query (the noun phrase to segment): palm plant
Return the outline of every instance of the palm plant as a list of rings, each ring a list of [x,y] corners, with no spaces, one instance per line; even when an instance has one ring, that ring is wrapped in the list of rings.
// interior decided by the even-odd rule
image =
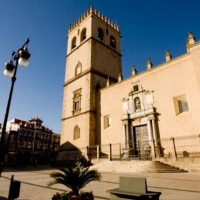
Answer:
[[[53,172],[49,175],[55,180],[48,182],[48,186],[51,186],[55,184],[62,184],[66,186],[71,189],[72,193],[77,196],[79,196],[79,191],[87,184],[92,181],[99,180],[100,180],[101,175],[100,174],[97,170],[89,170],[89,167],[82,167],[78,166],[76,167],[60,168],[59,170],[61,171],[57,172]]]

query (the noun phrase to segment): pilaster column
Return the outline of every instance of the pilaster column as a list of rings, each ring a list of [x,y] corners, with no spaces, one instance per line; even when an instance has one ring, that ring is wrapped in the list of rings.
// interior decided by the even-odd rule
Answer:
[[[128,124],[125,125],[126,129],[126,143],[127,143],[126,147],[129,147],[129,129]]]
[[[127,119],[125,122],[124,120],[123,128],[124,132],[124,136],[125,148],[128,148],[129,147],[128,142],[129,142],[129,138],[128,131],[129,133],[128,129],[129,130],[128,123]]]
[[[163,147],[162,149],[160,140],[156,126],[155,117],[153,117],[152,122],[153,132],[155,143],[155,153],[156,157],[160,157],[161,155],[161,158],[164,154],[163,153]]]
[[[130,148],[129,143],[129,127],[128,120],[126,120],[123,122],[124,126],[124,138],[125,144],[123,148],[123,157],[129,157],[129,146]]]
[[[147,119],[147,126],[148,132],[149,140],[153,140],[154,139],[152,134],[152,130],[151,119]]]
[[[131,124],[129,124],[129,141],[133,142],[134,139],[133,134],[133,129]]]
[[[153,135],[154,136],[155,144],[156,148],[158,145],[158,140],[157,131],[155,123],[155,119],[153,116],[152,121]]]
[[[151,148],[151,153],[152,159],[155,159],[156,155],[155,152],[155,148],[154,139],[152,131],[152,125],[151,118],[147,119],[147,127],[148,131],[149,141]]]
[[[119,151],[120,161],[121,159],[121,143],[119,143]]]

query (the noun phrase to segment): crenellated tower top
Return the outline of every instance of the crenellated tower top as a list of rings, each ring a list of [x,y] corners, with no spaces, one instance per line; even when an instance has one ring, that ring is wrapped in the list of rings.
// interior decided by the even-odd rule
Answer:
[[[90,15],[94,15],[101,19],[103,21],[108,25],[110,26],[118,32],[120,32],[119,26],[113,22],[108,18],[95,9],[92,5],[76,22],[74,24],[70,25],[68,33],[69,32],[70,32],[76,28],[82,21]]]

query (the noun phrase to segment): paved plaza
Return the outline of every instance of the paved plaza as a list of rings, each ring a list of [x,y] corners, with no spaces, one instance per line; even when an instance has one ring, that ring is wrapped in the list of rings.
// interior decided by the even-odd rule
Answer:
[[[110,194],[105,191],[110,189],[117,188],[119,184],[119,176],[144,177],[147,179],[148,190],[153,191],[161,192],[160,200],[200,200],[200,172],[180,173],[125,173],[103,172],[101,180],[89,183],[83,190],[86,191],[93,191],[96,200],[105,199],[109,199]],[[21,181],[21,187],[19,200],[51,200],[51,198],[56,192],[60,192],[66,190],[66,187],[58,184],[51,187],[47,187],[47,182],[51,179],[49,175],[51,172],[57,170],[46,166],[43,170],[41,166],[39,167],[19,167],[18,169],[10,168],[5,169],[0,180],[0,200],[7,199],[10,181],[11,176],[14,175],[14,179]]]

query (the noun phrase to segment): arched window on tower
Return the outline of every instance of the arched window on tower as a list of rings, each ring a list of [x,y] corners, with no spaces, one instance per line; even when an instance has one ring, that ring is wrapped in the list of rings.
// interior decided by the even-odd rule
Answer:
[[[79,61],[75,69],[75,76],[81,73],[82,71],[82,65]]]
[[[71,50],[72,49],[76,47],[76,38],[75,36],[72,40],[71,46]]]
[[[84,28],[81,32],[81,42],[86,39],[86,28]]]
[[[110,36],[110,46],[116,49],[116,39],[112,36]]]
[[[97,36],[98,40],[103,41],[104,37],[104,33],[103,29],[99,28],[97,30]]]
[[[81,138],[80,137],[80,129],[78,125],[76,125],[74,129],[74,140]]]

